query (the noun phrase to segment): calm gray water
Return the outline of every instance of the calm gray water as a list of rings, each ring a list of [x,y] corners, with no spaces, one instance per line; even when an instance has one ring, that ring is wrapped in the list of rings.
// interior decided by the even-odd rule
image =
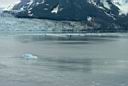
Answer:
[[[55,40],[49,41],[51,40],[43,40],[38,36],[18,36],[14,35],[16,36],[0,36],[0,86],[128,86],[128,45],[128,36],[124,36],[112,37],[111,36],[105,37],[99,36],[101,37],[90,37],[86,40],[82,41]],[[38,56],[38,59],[26,59],[21,56],[27,53],[30,53],[36,56]]]
[[[84,36],[83,34],[79,37],[75,36],[80,34],[74,34],[72,39],[77,38],[77,40],[69,40],[71,36],[68,34],[54,34],[49,34],[46,38],[51,40],[46,40],[44,37],[47,32],[55,31],[60,32],[63,28],[67,28],[72,29],[72,25],[75,26],[73,29],[78,30],[84,28],[81,24],[77,22],[73,22],[69,23],[45,20],[31,19],[17,19],[9,16],[5,16],[1,15],[0,18],[0,86],[128,86],[128,45],[128,33],[118,33],[90,34],[89,33]],[[22,58],[27,54],[31,54],[38,57],[37,59],[32,59]],[[64,38],[67,36],[69,38]]]

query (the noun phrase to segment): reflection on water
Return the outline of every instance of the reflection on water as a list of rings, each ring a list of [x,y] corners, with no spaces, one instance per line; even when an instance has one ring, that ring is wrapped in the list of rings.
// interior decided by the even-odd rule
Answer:
[[[44,61],[48,61],[48,62],[56,64],[57,65],[47,65],[50,66],[56,69],[56,70],[63,71],[80,71],[87,72],[91,71],[91,66],[90,68],[91,64],[91,59],[78,59],[80,58],[74,59],[69,57],[69,58],[64,57],[62,58],[45,58]]]
[[[102,36],[98,37],[94,36],[86,37],[82,40],[49,40],[44,39],[40,34],[40,36],[28,35],[30,36],[24,35],[26,36],[12,36],[0,37],[0,85],[3,86],[9,86],[7,85],[14,86],[47,86],[127,86],[128,84],[127,80],[128,78],[128,72],[127,74],[128,69],[127,64],[128,66],[128,52],[127,54],[128,48],[127,44],[128,42],[128,38],[126,37],[118,37]],[[38,59],[29,59],[21,58],[25,53],[29,53],[33,55],[38,57]]]

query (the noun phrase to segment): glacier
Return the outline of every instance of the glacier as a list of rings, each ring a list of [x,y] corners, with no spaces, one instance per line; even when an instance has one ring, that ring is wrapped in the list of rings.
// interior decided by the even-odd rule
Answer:
[[[30,33],[37,32],[35,33],[40,32],[38,33],[46,32],[44,33],[49,32],[62,32],[63,30],[64,29],[68,31],[72,31],[74,29],[75,32],[78,32],[80,30],[85,29],[86,25],[82,25],[82,23],[80,22],[62,21],[58,21],[43,19],[32,19],[16,18],[11,15],[1,14],[0,15],[0,33],[5,32],[22,32],[20,33],[24,32],[22,33],[28,32]]]

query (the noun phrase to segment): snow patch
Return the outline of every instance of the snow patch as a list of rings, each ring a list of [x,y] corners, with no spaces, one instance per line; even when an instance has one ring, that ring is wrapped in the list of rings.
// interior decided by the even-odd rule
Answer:
[[[98,5],[96,3],[96,0],[88,0],[88,3],[93,4],[94,6]]]
[[[15,5],[20,3],[22,1],[18,1],[13,4],[11,4],[7,7],[2,10],[4,11],[8,11],[12,10]]]
[[[59,5],[58,5],[54,8],[52,8],[54,9],[50,12],[53,13],[57,14],[59,10]]]
[[[36,1],[36,5],[39,5],[41,3],[37,2]]]
[[[119,15],[123,15],[121,14],[127,15],[128,13],[128,0],[114,0],[112,1],[114,5],[118,7],[120,10],[118,11],[120,11]]]
[[[102,3],[105,8],[110,9],[111,9],[111,8],[108,2],[106,1],[108,0],[101,0],[100,3]]]
[[[34,0],[31,0],[27,3],[28,5],[29,8],[34,2]]]
[[[34,15],[33,13],[31,14],[31,13],[27,15],[31,17]]]
[[[100,8],[100,9],[107,10],[104,8],[111,9],[110,5],[107,0],[99,0],[98,2],[97,0],[88,0],[88,3],[92,4],[98,8]],[[101,5],[101,4],[103,4]],[[104,5],[102,6],[102,5]]]
[[[87,21],[90,21],[88,22],[92,21],[92,17],[88,16],[90,17],[87,17]]]
[[[110,17],[114,20],[116,20],[116,19],[113,14],[110,14],[106,12],[104,12],[106,15]]]
[[[44,4],[45,2],[45,0],[42,0],[41,4]]]
[[[48,8],[44,8],[44,10],[48,10]]]

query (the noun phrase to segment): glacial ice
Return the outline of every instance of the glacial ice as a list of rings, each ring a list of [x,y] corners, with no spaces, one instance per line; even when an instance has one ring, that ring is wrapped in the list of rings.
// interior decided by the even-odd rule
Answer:
[[[27,59],[38,59],[38,57],[30,53],[25,53],[27,54],[23,54],[22,57],[22,58]]]
[[[85,25],[80,22],[63,21],[56,21],[44,19],[40,20],[41,19],[30,19],[32,20],[28,19],[20,18],[15,18],[12,16],[4,15],[0,14],[0,33],[5,32],[12,32],[16,33],[16,32],[20,33],[24,33],[25,34],[26,32],[33,33],[37,32],[41,33],[52,32],[62,32],[63,30],[64,29],[68,31],[69,30],[74,30],[74,32],[76,32],[83,29],[87,29],[84,27],[87,27],[86,23]]]

